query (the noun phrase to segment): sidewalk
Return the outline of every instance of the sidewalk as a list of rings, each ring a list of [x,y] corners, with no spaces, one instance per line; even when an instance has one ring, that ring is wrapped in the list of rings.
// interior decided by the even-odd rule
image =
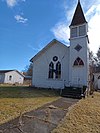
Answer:
[[[61,98],[51,103],[45,105],[37,109],[30,112],[26,113],[19,117],[15,119],[10,121],[7,123],[0,125],[0,133],[50,133],[55,127],[56,129],[56,127],[64,117],[68,111],[68,109],[71,105],[75,104],[78,100],[77,99],[65,98]]]

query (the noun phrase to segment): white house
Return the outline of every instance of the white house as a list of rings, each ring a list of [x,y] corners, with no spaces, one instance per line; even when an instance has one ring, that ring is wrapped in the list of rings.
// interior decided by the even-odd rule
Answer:
[[[23,84],[24,79],[24,75],[18,71],[16,70],[0,70],[0,83],[6,83],[13,84],[18,83],[19,84]]]
[[[94,88],[97,89],[95,90],[100,89],[100,72],[95,73],[93,74],[94,76]]]
[[[88,86],[89,70],[89,62],[88,45],[89,41],[87,31],[88,33],[88,24],[84,16],[84,14],[79,0],[72,20],[72,21],[69,27],[70,28],[70,32],[69,47],[64,44],[60,42],[55,39],[53,40],[48,44],[30,60],[33,64],[32,87],[33,86],[38,87],[60,89],[58,88],[62,89],[66,86],[73,86],[77,87],[82,86],[80,87],[87,86]]]

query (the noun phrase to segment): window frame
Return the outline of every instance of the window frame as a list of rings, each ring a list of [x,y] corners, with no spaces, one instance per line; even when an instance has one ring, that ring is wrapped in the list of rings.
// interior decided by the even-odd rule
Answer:
[[[52,62],[50,62],[49,67],[49,72],[48,77],[49,79],[53,79],[54,77],[54,63]]]
[[[9,81],[13,80],[12,79],[12,75],[9,76]]]
[[[78,37],[78,27],[73,27],[73,28],[71,28],[71,38],[75,38],[75,37]],[[75,30],[77,30],[75,31]],[[76,33],[75,32],[76,32]]]
[[[84,64],[83,60],[79,57],[77,57],[73,64],[74,67],[84,66]]]
[[[84,36],[86,33],[86,26],[85,25],[81,25],[80,27],[79,25],[79,36]]]
[[[56,64],[56,73],[55,78],[57,79],[61,79],[61,63],[58,61]]]

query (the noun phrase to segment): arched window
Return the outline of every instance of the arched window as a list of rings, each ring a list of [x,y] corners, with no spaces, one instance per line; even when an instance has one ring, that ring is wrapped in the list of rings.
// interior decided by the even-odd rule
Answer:
[[[84,66],[84,63],[80,57],[79,57],[74,61],[74,65],[72,66]]]
[[[100,76],[98,76],[98,79],[100,79]]]
[[[53,80],[54,75],[53,71],[54,73],[54,65],[52,61],[49,65],[49,73],[48,78],[52,78]]]
[[[59,79],[61,78],[61,63],[59,61],[56,65],[56,78]]]
[[[10,74],[9,78],[10,82],[12,80],[12,76]]]

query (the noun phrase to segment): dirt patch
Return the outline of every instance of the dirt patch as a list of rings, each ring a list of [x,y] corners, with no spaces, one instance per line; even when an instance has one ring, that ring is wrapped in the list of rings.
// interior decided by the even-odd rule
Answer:
[[[79,100],[75,99],[65,98],[61,98],[51,103],[45,105],[37,109],[30,112],[26,113],[19,117],[15,119],[10,121],[7,123],[1,125],[0,128],[0,133],[50,133],[53,129],[57,127],[57,126],[61,121],[64,117],[68,111],[68,108],[72,105],[74,104]]]

